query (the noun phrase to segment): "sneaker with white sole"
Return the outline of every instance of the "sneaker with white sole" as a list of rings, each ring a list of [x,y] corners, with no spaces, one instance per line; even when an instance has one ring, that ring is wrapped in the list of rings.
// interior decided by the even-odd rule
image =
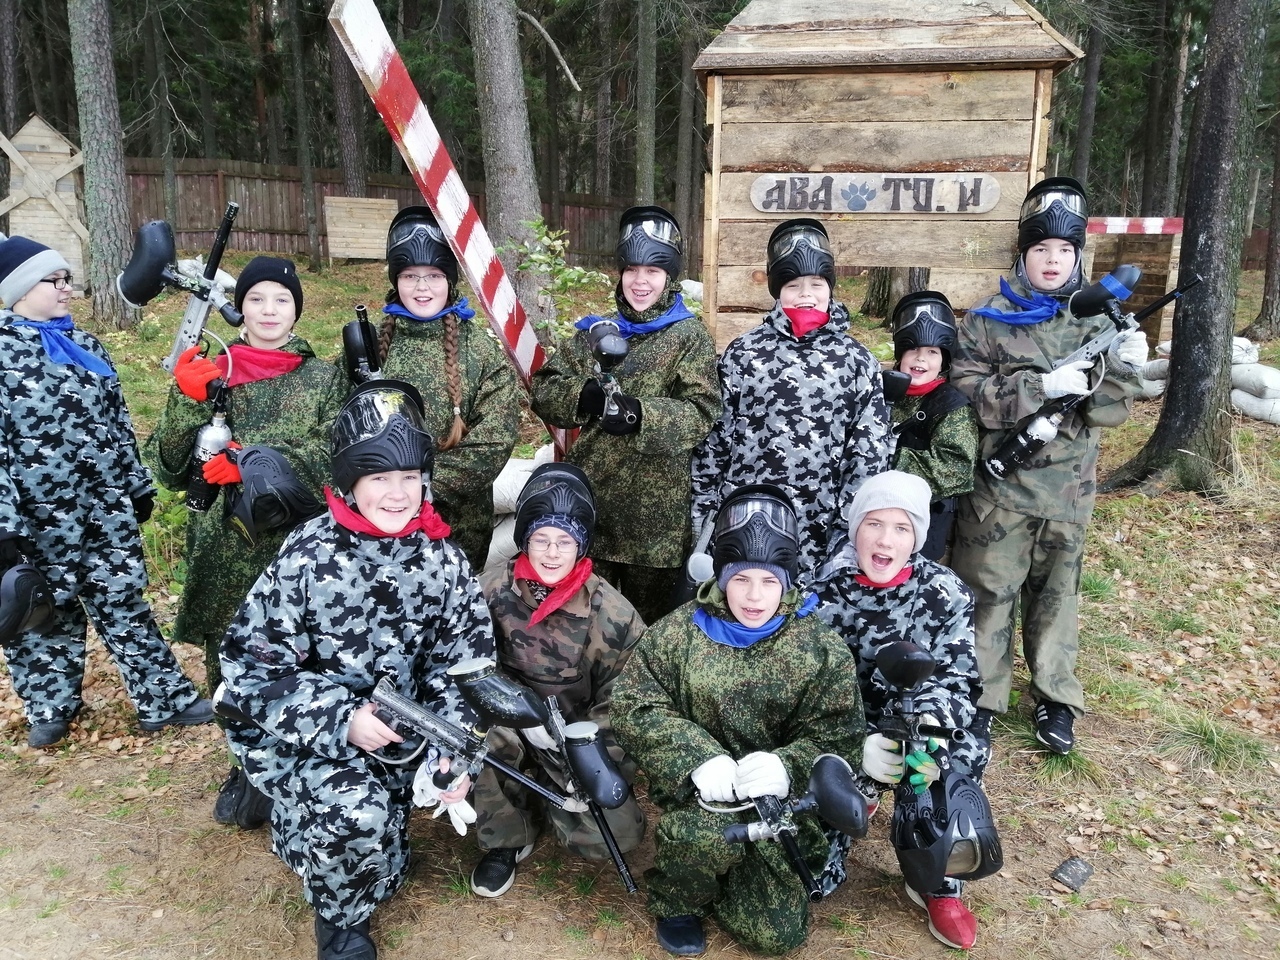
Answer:
[[[928,926],[930,933],[940,942],[955,949],[968,950],[976,944],[977,919],[958,896],[923,895],[905,884],[906,895],[916,904],[926,910],[929,919]]]
[[[485,853],[472,872],[470,880],[471,889],[476,895],[488,898],[500,897],[508,891],[513,884],[516,873],[516,865],[528,857],[535,846],[531,843],[521,848],[495,848]]]
[[[1063,755],[1070,753],[1074,745],[1074,735],[1073,731],[1074,715],[1070,707],[1058,702],[1044,700],[1038,702],[1035,710],[1036,736],[1038,741],[1048,747],[1052,752]]]

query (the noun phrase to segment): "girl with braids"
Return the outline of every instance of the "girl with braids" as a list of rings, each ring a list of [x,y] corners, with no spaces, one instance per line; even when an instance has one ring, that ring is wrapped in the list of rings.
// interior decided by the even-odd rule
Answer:
[[[427,429],[439,438],[433,482],[434,506],[453,528],[453,537],[477,573],[485,566],[493,527],[492,483],[508,459],[517,438],[521,391],[516,374],[499,345],[482,324],[470,323],[475,313],[458,293],[458,263],[431,211],[423,205],[403,208],[391,221],[387,245],[388,273],[391,285],[377,342],[382,376],[409,382],[423,394]],[[344,370],[354,369],[344,358]]]

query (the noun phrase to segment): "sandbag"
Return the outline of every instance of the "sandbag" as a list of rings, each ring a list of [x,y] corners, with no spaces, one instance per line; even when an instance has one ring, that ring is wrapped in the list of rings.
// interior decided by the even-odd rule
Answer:
[[[1259,347],[1246,338],[1240,337],[1233,337],[1232,346],[1232,364],[1253,364],[1259,361]]]
[[[1233,364],[1231,371],[1231,388],[1242,390],[1261,399],[1271,399],[1280,398],[1280,370],[1260,363]]]
[[[494,511],[496,517],[514,513],[519,495],[528,479],[529,475],[536,466],[554,460],[554,445],[547,444],[537,450],[532,459],[510,458],[493,483]]]
[[[1169,364],[1170,362],[1168,358],[1162,358],[1147,362],[1140,368],[1140,375],[1143,380],[1162,381],[1168,379]]]
[[[515,518],[513,513],[501,518],[500,522],[494,528],[489,552],[485,566],[485,570],[503,566],[517,555],[518,550],[514,542]]]
[[[1276,424],[1280,424],[1280,398],[1270,399],[1259,398],[1243,390],[1233,389],[1230,395],[1232,405],[1239,412],[1251,418]]]

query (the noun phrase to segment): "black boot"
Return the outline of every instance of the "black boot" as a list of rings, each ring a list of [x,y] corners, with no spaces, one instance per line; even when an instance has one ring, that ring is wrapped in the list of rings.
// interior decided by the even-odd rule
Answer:
[[[269,816],[272,803],[270,799],[254,786],[240,768],[233,768],[220,788],[214,807],[214,818],[218,823],[237,826],[246,830],[258,829],[263,826]]]
[[[656,937],[660,945],[668,952],[675,955],[698,955],[705,952],[707,944],[703,926],[701,919],[694,915],[681,915],[657,919],[656,926]]]
[[[330,922],[317,913],[314,926],[317,944],[317,960],[376,960],[377,951],[370,935],[370,924],[367,920],[350,927],[342,927]]]

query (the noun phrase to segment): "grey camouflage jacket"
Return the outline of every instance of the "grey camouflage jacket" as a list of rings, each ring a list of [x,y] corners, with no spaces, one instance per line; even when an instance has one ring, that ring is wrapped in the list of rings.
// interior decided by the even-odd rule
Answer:
[[[430,539],[419,531],[401,538],[369,536],[344,529],[327,513],[292,531],[277,558],[256,582],[223,641],[220,657],[226,688],[258,727],[230,725],[227,733],[239,757],[259,772],[282,768],[307,753],[341,761],[364,753],[346,741],[351,713],[368,701],[379,678],[389,677],[399,693],[457,723],[473,724],[477,719],[444,672],[453,663],[476,657],[493,657],[494,647],[488,608],[462,552],[450,542]]]
[[[1106,316],[1076,318],[1064,307],[1053,317],[1039,324],[1013,325],[969,312],[961,323],[950,376],[952,384],[970,398],[981,428],[980,461],[992,455],[1012,432],[1023,427],[1049,400],[1043,389],[1043,377],[1055,364],[1113,325]],[[1063,422],[1056,437],[1035,458],[1031,465],[998,481],[979,465],[975,475],[974,500],[1027,516],[1081,524],[1089,522],[1096,495],[1096,474],[1101,428],[1120,425],[1128,417],[1140,385],[1138,371],[1103,354],[1090,374],[1090,383],[1101,383],[1090,397]],[[1019,309],[1000,295],[982,303],[1010,313]],[[1019,295],[1027,291],[1010,282]]]
[[[791,495],[800,517],[800,575],[812,578],[827,553],[829,532],[838,521],[839,512],[866,478],[887,470],[894,448],[889,407],[883,396],[881,368],[866,348],[848,334],[848,314],[843,304],[832,303],[830,321],[797,340],[788,319],[777,304],[760,324],[731,342],[719,362],[725,411],[694,455],[692,521],[695,538],[730,490],[748,483],[774,483]]]

